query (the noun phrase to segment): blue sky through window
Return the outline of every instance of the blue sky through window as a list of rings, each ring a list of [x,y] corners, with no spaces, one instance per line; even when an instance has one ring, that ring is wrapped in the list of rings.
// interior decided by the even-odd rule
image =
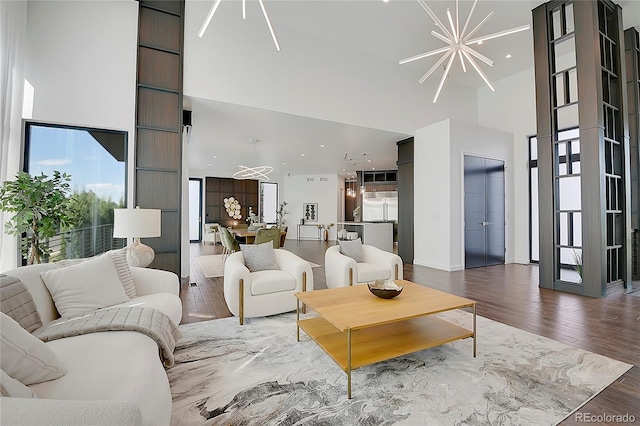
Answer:
[[[125,187],[125,161],[119,161],[113,156],[125,157],[126,144],[124,142],[124,134],[95,132],[83,129],[41,126],[35,124],[30,126],[29,159],[29,173],[33,175],[45,174],[50,177],[55,170],[71,174],[71,186],[74,191],[92,191],[101,198],[106,199],[110,198],[117,203],[124,199]],[[122,145],[104,143],[115,153],[113,155],[90,133],[106,135],[108,140],[114,140],[113,136],[121,136]]]

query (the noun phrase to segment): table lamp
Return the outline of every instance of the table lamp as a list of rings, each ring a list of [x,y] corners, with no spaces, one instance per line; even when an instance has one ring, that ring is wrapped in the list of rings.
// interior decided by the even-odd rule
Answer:
[[[161,236],[161,210],[157,209],[142,209],[138,206],[134,209],[114,209],[114,238],[134,238],[133,243],[125,248],[127,249],[127,262],[130,266],[145,267],[149,265],[153,260],[155,256],[154,250],[150,247],[141,243],[140,238],[158,237]]]

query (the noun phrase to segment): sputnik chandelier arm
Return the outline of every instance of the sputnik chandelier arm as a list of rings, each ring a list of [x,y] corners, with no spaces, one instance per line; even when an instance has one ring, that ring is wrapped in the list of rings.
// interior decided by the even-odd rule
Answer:
[[[198,37],[202,38],[216,11],[221,1],[222,0],[215,0],[198,32]],[[274,43],[277,50],[280,51],[280,46],[277,39],[263,2],[263,0],[258,0],[260,6]],[[242,18],[246,20],[246,0],[242,0]]]
[[[480,68],[474,57],[492,67],[494,62],[470,46],[489,40],[530,29],[530,25],[525,25],[479,37],[471,38],[493,15],[493,11],[489,14],[467,34],[466,31],[470,23],[478,0],[474,0],[468,16],[462,29],[460,29],[459,10],[459,0],[456,0],[455,23],[450,9],[447,9],[447,20],[448,26],[441,20],[437,16],[424,0],[416,0],[432,19],[440,31],[432,30],[431,35],[448,44],[448,46],[436,49],[400,60],[399,64],[404,64],[438,54],[443,54],[437,62],[418,81],[422,83],[447,60],[445,69],[432,102],[436,103],[445,81],[449,74],[456,57],[458,57],[464,73],[467,69],[466,62],[470,64],[491,90],[495,90],[486,75]]]

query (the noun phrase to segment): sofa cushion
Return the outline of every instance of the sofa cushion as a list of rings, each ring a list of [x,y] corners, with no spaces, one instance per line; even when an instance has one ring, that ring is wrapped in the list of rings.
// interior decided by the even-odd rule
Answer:
[[[362,247],[361,238],[356,239],[351,241],[339,241],[340,252],[344,255],[353,258],[357,263],[364,262],[364,251]]]
[[[10,376],[26,385],[47,381],[58,378],[64,375],[66,370],[55,354],[48,348],[46,344],[22,328],[17,322],[7,315],[0,313],[0,354],[0,368]]]
[[[251,287],[250,291],[253,296],[294,290],[296,287],[296,279],[291,275],[282,271],[266,270],[268,271],[260,271],[251,274]]]
[[[140,296],[123,303],[107,307],[101,309],[109,309],[114,308],[135,306],[142,307],[149,307],[157,309],[161,311],[169,317],[175,324],[179,324],[182,318],[182,307],[180,299],[173,294],[169,293],[156,293],[143,296]]]
[[[357,278],[358,282],[362,283],[377,280],[385,280],[390,278],[390,273],[389,269],[379,265],[371,263],[357,263]]]
[[[241,244],[240,247],[244,258],[244,262],[250,272],[254,272],[268,270],[278,270],[279,268],[276,260],[272,241],[260,244]]]
[[[0,395],[4,397],[36,398],[37,396],[34,391],[29,388],[17,380],[8,375],[4,370],[0,370]]]
[[[55,303],[57,309],[61,316],[72,316],[125,302],[129,300],[118,276],[112,256],[108,253],[80,263],[57,269],[51,269],[40,274]]]
[[[110,331],[86,334],[52,341],[45,344],[69,367],[66,375],[54,381],[44,382],[30,386],[40,398],[66,400],[103,401],[108,400],[129,402],[138,406],[142,415],[142,424],[168,424],[171,414],[171,395],[167,375],[158,355],[158,347],[154,340],[141,333],[130,331]]]
[[[12,318],[23,328],[30,333],[43,325],[32,296],[25,285],[17,278],[1,274],[0,277],[0,311]]]

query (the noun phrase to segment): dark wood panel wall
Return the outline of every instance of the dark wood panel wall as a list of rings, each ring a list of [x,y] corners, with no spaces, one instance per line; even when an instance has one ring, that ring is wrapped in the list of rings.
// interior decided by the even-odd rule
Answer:
[[[139,25],[136,117],[135,190],[135,204],[143,208],[162,209],[162,237],[144,239],[144,243],[152,247],[157,254],[150,267],[171,271],[180,275],[181,244],[182,100],[184,0],[149,1],[139,0]]]
[[[401,141],[397,142],[398,152],[398,158],[397,162],[398,168],[397,180],[398,194],[398,255],[402,258],[403,262],[412,264],[414,260],[414,166],[413,162],[414,158],[414,138],[412,137]]]
[[[238,180],[230,178],[207,177],[205,183],[205,223],[218,223],[226,227],[230,227],[236,223],[246,223],[249,207],[252,207],[253,212],[257,215],[259,206],[258,204],[259,200],[258,196],[259,184],[258,180]],[[224,198],[233,197],[239,201],[241,208],[241,212],[242,218],[238,220],[229,216],[224,205]]]

